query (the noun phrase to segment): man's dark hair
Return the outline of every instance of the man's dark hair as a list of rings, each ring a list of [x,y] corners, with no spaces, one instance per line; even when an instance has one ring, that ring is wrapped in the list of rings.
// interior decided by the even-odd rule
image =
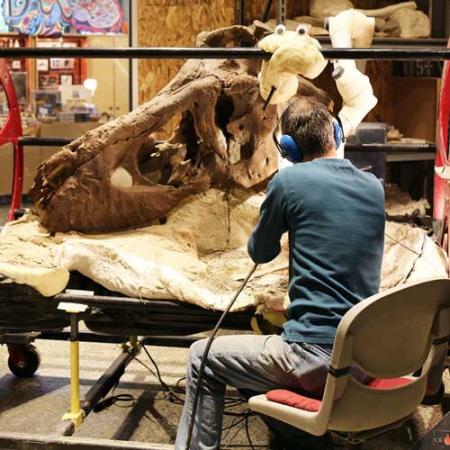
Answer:
[[[333,118],[325,106],[321,103],[310,97],[300,97],[292,101],[284,112],[281,119],[281,127],[282,133],[290,135],[301,149],[305,157],[321,156],[331,150],[335,147],[334,135]]]

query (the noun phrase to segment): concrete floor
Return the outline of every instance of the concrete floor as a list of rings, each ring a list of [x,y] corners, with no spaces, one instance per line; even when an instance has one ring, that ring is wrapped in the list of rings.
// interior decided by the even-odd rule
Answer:
[[[19,379],[8,372],[6,347],[0,347],[0,432],[22,432],[44,434],[56,431],[62,415],[69,408],[69,343],[50,341],[39,341],[36,343],[42,358],[42,364],[37,375],[30,379]],[[167,395],[158,383],[157,378],[135,360],[128,368],[114,394],[128,394],[133,396],[134,401],[114,405],[98,413],[91,413],[77,433],[78,436],[169,444],[174,442],[177,426],[181,412],[181,405],[173,403],[167,399]],[[82,393],[87,391],[102,374],[120,351],[118,345],[81,343],[81,385]],[[185,373],[187,350],[171,348],[151,348],[150,350],[160,369],[163,379],[173,386]],[[257,417],[250,419],[251,439],[256,448],[267,448],[267,433]],[[223,442],[224,448],[237,449],[245,449],[250,448],[243,428],[235,437],[236,427]],[[138,358],[149,365],[144,352]],[[229,426],[231,418],[226,416],[224,427]],[[245,407],[238,407],[232,411],[243,411]]]
[[[62,415],[69,408],[69,343],[53,341],[36,341],[42,359],[42,363],[37,375],[30,379],[19,379],[10,374],[7,365],[7,347],[0,347],[0,432],[53,433],[57,428]],[[113,394],[131,394],[134,399],[133,404],[116,404],[98,413],[92,413],[77,433],[78,436],[168,444],[173,443],[181,410],[181,405],[170,402],[155,376],[137,362],[132,362]],[[408,450],[414,441],[443,416],[441,406],[431,407],[421,407],[415,418],[402,427],[364,444],[363,450]],[[120,351],[119,345],[111,344],[81,343],[81,390],[85,393],[107,368]],[[153,347],[149,350],[159,366],[163,379],[173,386],[178,379],[184,376],[187,350],[172,348]],[[250,421],[251,440],[255,448],[268,448],[268,435],[266,429],[258,417],[252,417]],[[245,430],[236,427],[224,438],[222,448],[250,450]],[[146,356],[143,352],[138,358],[147,364]],[[229,426],[231,418],[226,416],[224,427]],[[335,448],[348,448],[337,442]],[[245,407],[238,407],[233,411],[243,411]]]
[[[37,375],[30,379],[19,379],[10,374],[7,365],[7,348],[0,346],[0,432],[22,432],[44,434],[53,433],[58,426],[62,415],[69,408],[69,346],[67,342],[47,341],[37,341],[36,345],[40,351],[42,363]],[[134,360],[128,368],[114,394],[131,394],[134,400],[132,405],[116,404],[99,413],[92,413],[77,433],[78,436],[173,444],[181,411],[181,405],[170,402],[154,375]],[[430,429],[443,415],[442,406],[419,408],[413,419],[400,428],[363,444],[361,450],[406,450],[426,431]],[[119,346],[110,344],[81,343],[81,383],[83,393],[100,377],[120,351]],[[172,385],[185,374],[187,349],[153,347],[150,351],[160,368],[162,376],[166,382]],[[268,448],[268,434],[264,425],[258,417],[251,417],[250,422],[250,434],[254,449]],[[244,429],[237,426],[222,440],[222,449],[251,449]],[[7,208],[0,206],[0,224],[4,222]],[[336,441],[334,448],[351,448]],[[228,426],[233,418],[226,416],[224,426]],[[146,356],[143,352],[138,358],[147,363]],[[447,392],[450,391],[450,380],[446,377]],[[233,411],[242,411],[245,407],[239,407]]]

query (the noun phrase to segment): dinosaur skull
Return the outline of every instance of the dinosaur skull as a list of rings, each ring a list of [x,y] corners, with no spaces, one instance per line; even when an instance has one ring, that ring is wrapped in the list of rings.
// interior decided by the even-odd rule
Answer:
[[[86,232],[104,232],[148,225],[156,220],[161,220],[183,200],[193,194],[203,192],[211,186],[226,190],[233,188],[256,191],[261,190],[278,167],[278,155],[272,140],[272,132],[277,123],[277,111],[273,105],[263,110],[264,102],[259,95],[257,75],[259,66],[258,61],[236,60],[188,60],[174,79],[151,100],[130,113],[90,131],[62,149],[39,167],[31,193],[41,223],[53,232],[75,230]],[[234,26],[199,35],[198,42],[199,46],[254,45],[267,29],[258,24],[251,27]],[[180,117],[176,130],[168,139],[158,140],[155,136],[173,117]],[[321,92],[304,79],[301,84],[308,94],[323,96]]]

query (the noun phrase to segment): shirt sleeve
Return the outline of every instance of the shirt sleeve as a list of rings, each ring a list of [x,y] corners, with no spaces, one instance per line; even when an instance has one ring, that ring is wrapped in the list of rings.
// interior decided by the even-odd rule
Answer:
[[[268,185],[267,195],[261,207],[259,221],[248,242],[248,252],[253,261],[258,264],[265,263],[273,260],[281,251],[280,241],[283,233],[288,230],[287,219],[287,211],[286,198],[282,183],[279,176],[275,176]]]

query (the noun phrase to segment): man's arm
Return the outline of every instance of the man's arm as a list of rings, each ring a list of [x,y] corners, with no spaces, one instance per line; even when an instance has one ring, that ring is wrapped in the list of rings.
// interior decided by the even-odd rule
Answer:
[[[286,197],[280,177],[277,175],[271,181],[268,186],[266,198],[261,206],[259,221],[250,238],[248,244],[248,252],[253,261],[258,264],[269,262],[279,254],[281,248],[280,241],[282,234],[288,230],[287,219],[286,221],[287,214]]]

